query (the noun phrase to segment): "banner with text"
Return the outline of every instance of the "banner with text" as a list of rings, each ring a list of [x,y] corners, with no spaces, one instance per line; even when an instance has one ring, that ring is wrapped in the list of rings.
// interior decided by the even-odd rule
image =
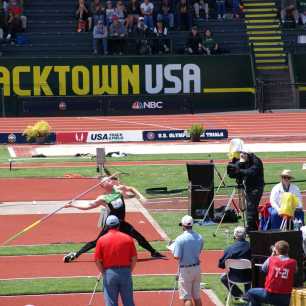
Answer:
[[[143,134],[143,139],[146,141],[166,141],[185,140],[190,139],[190,136],[187,131],[183,130],[161,130],[159,131],[144,131]],[[228,138],[228,131],[225,129],[207,129],[202,133],[201,138],[202,140],[217,139],[224,139]]]
[[[142,131],[130,130],[124,131],[86,131],[76,132],[58,132],[56,135],[56,143],[95,143],[116,142],[143,141]]]

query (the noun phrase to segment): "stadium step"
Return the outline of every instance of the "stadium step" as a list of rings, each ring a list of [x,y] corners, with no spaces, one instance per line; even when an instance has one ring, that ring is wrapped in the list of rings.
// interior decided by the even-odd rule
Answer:
[[[289,87],[284,85],[282,88],[277,88],[272,86],[274,80],[279,79],[285,80],[285,82],[290,79],[289,74],[287,60],[287,55],[284,50],[284,42],[282,36],[282,31],[279,19],[278,19],[276,2],[267,2],[259,0],[247,0],[244,4],[246,8],[245,21],[250,44],[253,51],[255,65],[257,72],[257,77],[264,81],[266,80],[273,81],[270,83],[264,83],[263,92],[263,100],[259,103],[264,104],[264,108],[270,109],[276,107],[283,108],[289,104],[293,98],[292,91]]]

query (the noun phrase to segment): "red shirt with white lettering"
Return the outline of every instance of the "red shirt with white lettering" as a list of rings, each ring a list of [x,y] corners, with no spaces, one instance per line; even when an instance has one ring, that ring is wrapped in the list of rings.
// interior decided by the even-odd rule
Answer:
[[[286,294],[290,294],[292,290],[294,278],[294,274],[296,271],[297,263],[295,259],[287,258],[283,259],[278,256],[273,256],[269,258],[269,265],[268,272],[265,283],[265,288],[268,292],[273,293]]]
[[[98,260],[102,262],[103,269],[107,269],[113,267],[130,267],[132,257],[137,256],[137,254],[134,242],[132,238],[126,234],[121,232],[117,229],[110,229],[106,234],[100,237],[97,243],[94,258],[96,262]]]

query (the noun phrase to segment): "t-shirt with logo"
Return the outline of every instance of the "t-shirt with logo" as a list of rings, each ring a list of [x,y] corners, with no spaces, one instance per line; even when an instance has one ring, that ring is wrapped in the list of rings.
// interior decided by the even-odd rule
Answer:
[[[109,211],[109,215],[113,215],[117,216],[119,220],[124,220],[125,216],[126,209],[125,208],[125,203],[122,194],[114,189],[113,189],[112,193],[108,194],[103,197],[103,201],[106,203],[107,203]]]
[[[296,271],[297,264],[295,259],[287,258],[282,258],[279,256],[273,256],[269,258],[269,264],[268,272],[265,283],[265,288],[268,292],[278,294],[290,294],[293,286],[294,275]]]

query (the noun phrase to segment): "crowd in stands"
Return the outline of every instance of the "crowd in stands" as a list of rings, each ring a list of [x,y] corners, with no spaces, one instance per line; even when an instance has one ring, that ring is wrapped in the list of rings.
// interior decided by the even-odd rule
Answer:
[[[14,43],[16,39],[17,33],[24,32],[27,27],[27,19],[24,14],[23,5],[23,0],[0,0],[0,39],[3,40],[3,39],[9,42]]]
[[[194,27],[198,19],[206,19],[214,17],[221,19],[225,18],[226,6],[225,0],[194,0],[192,4],[189,0],[159,0],[155,2],[148,0],[141,2],[137,0],[130,0],[126,3],[120,0],[115,3],[111,1],[102,2],[102,0],[86,0],[79,0],[76,10],[77,26],[77,32],[89,31],[93,30],[93,54],[123,54],[129,41],[133,41],[137,53],[142,55],[149,54],[163,54],[171,52],[171,40],[168,35],[169,31],[176,30],[190,31],[190,35],[187,40],[185,49],[182,51],[188,54],[203,54],[207,55],[220,53],[221,50],[213,38],[210,30],[206,28],[205,32],[200,31]],[[230,0],[232,9],[232,18],[241,18],[241,9],[239,0]],[[199,40],[198,46],[195,46],[197,40]]]
[[[281,20],[283,24],[287,23],[288,21],[292,21],[297,25],[299,24],[306,25],[306,0],[281,0],[281,9],[280,14]]]

